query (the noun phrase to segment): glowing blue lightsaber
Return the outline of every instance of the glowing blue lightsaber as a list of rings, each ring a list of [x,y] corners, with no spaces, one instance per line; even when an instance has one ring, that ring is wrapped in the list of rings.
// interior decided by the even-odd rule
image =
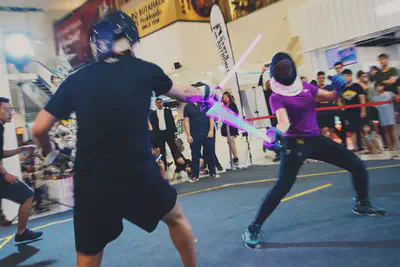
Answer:
[[[256,128],[240,117],[235,113],[225,106],[219,102],[215,102],[208,112],[207,111],[207,116],[211,117],[216,120],[220,120],[225,123],[232,127],[239,129],[255,136],[259,138],[268,143],[270,143],[270,139],[266,134],[261,132]]]

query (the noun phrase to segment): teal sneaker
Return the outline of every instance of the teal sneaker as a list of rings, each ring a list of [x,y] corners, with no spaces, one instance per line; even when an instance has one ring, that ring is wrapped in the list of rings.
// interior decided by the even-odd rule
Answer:
[[[243,233],[242,236],[243,241],[247,244],[245,245],[254,246],[262,242],[264,236],[261,230],[261,225],[249,225]]]

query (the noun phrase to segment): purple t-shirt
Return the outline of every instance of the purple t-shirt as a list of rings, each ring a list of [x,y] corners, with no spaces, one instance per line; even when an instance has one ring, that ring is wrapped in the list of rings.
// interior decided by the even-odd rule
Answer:
[[[316,106],[315,97],[318,91],[318,87],[303,82],[303,90],[298,95],[294,96],[284,96],[279,94],[273,93],[270,98],[270,103],[273,114],[280,108],[284,108],[287,110],[288,116],[290,123],[290,127],[288,131],[283,136],[320,136],[320,131],[317,123],[316,116]]]

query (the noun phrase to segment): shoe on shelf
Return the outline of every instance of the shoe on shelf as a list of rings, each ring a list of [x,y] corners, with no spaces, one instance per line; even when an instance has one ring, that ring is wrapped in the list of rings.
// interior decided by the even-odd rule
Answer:
[[[223,171],[224,170],[222,166],[221,165],[217,165],[219,166],[216,166],[218,171]]]
[[[32,231],[28,229],[26,229],[23,234],[20,235],[16,234],[15,237],[15,242],[23,242],[35,240],[39,238],[43,235],[43,232],[39,231]]]
[[[352,212],[358,215],[371,216],[384,216],[387,214],[386,210],[378,207],[374,206],[368,198],[367,198],[363,200],[355,200],[355,206]]]
[[[264,236],[261,230],[261,225],[249,225],[246,229],[242,234],[242,238],[243,240],[246,244],[247,245],[253,246],[258,244],[262,242]]]

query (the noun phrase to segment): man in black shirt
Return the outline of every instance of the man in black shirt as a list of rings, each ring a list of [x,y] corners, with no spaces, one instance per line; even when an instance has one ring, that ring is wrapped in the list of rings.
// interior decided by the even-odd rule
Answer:
[[[366,107],[362,107],[360,108],[353,108],[345,110],[345,115],[347,126],[347,132],[352,133],[352,141],[354,145],[354,150],[357,151],[358,149],[362,150],[361,143],[361,131],[363,123],[366,122],[366,118],[367,116],[366,111]],[[341,98],[340,103],[342,105],[365,104],[366,100],[365,94],[363,88],[357,83],[353,83],[352,75],[352,71],[350,69],[346,69],[341,73],[347,81],[347,86]]]
[[[195,182],[199,180],[199,176],[200,166],[199,166],[201,155],[201,149],[203,146],[204,155],[203,155],[205,162],[206,162],[211,176],[218,179],[220,175],[216,175],[214,141],[214,120],[206,116],[207,109],[202,109],[201,104],[197,103],[188,103],[184,109],[184,126],[188,141],[190,143],[192,155],[192,173],[189,182]],[[196,84],[196,86],[201,86],[201,84]]]
[[[385,85],[385,91],[389,91],[395,94],[400,94],[400,91],[396,85],[396,84],[398,77],[398,72],[396,68],[392,67],[389,66],[388,61],[389,56],[386,54],[382,54],[378,56],[378,58],[381,64],[381,70],[377,74],[376,81],[381,82]]]
[[[32,231],[26,228],[29,217],[33,199],[34,192],[29,186],[10,173],[8,173],[3,164],[3,159],[15,156],[23,152],[32,153],[38,148],[34,145],[24,146],[11,150],[3,150],[4,140],[4,124],[9,123],[12,118],[13,108],[8,98],[0,97],[0,201],[4,198],[12,201],[20,205],[18,215],[19,218],[18,223],[17,233],[15,236],[15,242],[23,242],[37,239],[42,236],[42,232],[38,232]]]
[[[190,86],[174,85],[168,76],[156,65],[139,59],[139,37],[136,25],[128,15],[119,11],[114,11],[95,24],[91,33],[91,46],[97,61],[75,72],[65,79],[45,108],[39,113],[32,131],[42,149],[42,154],[47,155],[51,150],[48,131],[55,121],[68,118],[72,112],[76,113],[78,125],[77,148],[74,183],[75,199],[74,224],[78,267],[100,266],[104,247],[119,236],[123,228],[122,222],[124,218],[148,232],[153,232],[161,220],[168,225],[171,238],[181,257],[185,267],[196,267],[196,256],[193,235],[190,224],[183,214],[181,207],[177,200],[177,192],[161,175],[151,153],[148,120],[152,90],[158,95],[163,94],[182,102],[199,101],[207,101],[220,92],[207,86],[197,88]]]

